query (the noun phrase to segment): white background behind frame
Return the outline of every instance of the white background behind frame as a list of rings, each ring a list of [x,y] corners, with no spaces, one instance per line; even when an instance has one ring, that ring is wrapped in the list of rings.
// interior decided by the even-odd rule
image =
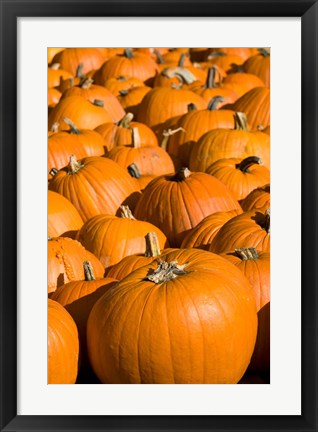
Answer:
[[[300,277],[301,239],[301,171],[300,167],[301,153],[301,18],[258,18],[18,18],[18,25],[18,360],[18,415],[274,415],[301,415],[301,281]],[[271,385],[47,385],[47,309],[47,48],[60,46],[143,47],[233,47],[271,47],[271,357]]]

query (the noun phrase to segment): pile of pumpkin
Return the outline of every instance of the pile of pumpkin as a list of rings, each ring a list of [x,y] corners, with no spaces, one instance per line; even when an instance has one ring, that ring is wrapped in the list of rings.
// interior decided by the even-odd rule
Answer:
[[[270,208],[270,119],[270,49],[230,48],[135,48],[50,48],[48,52],[48,293],[48,383],[198,383],[269,383],[270,349],[270,286]]]

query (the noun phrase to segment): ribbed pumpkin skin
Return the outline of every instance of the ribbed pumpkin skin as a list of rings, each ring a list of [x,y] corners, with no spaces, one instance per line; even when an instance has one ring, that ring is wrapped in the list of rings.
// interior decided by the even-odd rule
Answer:
[[[84,65],[82,71],[85,74],[90,71],[97,69],[102,65],[104,61],[104,57],[102,53],[99,49],[95,48],[66,48],[61,52],[57,53],[54,57],[52,63],[59,63],[61,68],[67,70],[74,76],[76,75],[77,69],[80,64]]]
[[[72,203],[63,196],[53,191],[48,191],[48,236],[52,238],[65,234],[69,237],[74,236],[75,232],[79,230],[83,226],[83,221],[75,207],[72,204]]]
[[[80,160],[83,167],[73,174],[68,172],[69,168],[59,171],[50,182],[49,189],[60,193],[70,200],[76,208],[84,221],[98,214],[104,214],[115,215],[119,209],[120,205],[125,204],[129,205],[133,209],[140,194],[138,184],[124,169],[114,162],[108,159],[100,157],[90,157]]]
[[[220,159],[229,158],[239,158],[243,159],[249,156],[259,156],[265,167],[270,168],[270,139],[268,135],[262,132],[249,132],[242,130],[235,130],[217,129],[206,133],[195,143],[192,146],[190,158],[189,168],[194,171],[200,171],[205,172],[210,165]]]
[[[239,98],[240,97],[249,91],[256,87],[263,87],[264,85],[263,81],[257,76],[252,74],[238,72],[238,73],[229,74],[223,81],[223,86],[236,92]]]
[[[270,252],[270,234],[262,226],[265,222],[265,214],[257,210],[243,213],[233,218],[223,225],[214,239],[209,250],[215,253],[221,253],[235,250],[236,248],[249,247],[254,247],[259,251]]]
[[[123,217],[115,217],[104,215],[98,215],[88,220],[79,232],[77,238],[87,250],[91,251],[94,255],[100,259],[105,268],[115,264],[126,256],[135,254],[144,253],[146,246],[145,235],[150,232],[156,232],[161,250],[167,245],[167,239],[161,230],[149,223]]]
[[[64,92],[62,98],[65,98],[71,96],[80,96],[84,98],[92,103],[96,100],[101,100],[104,104],[103,108],[109,115],[114,122],[118,121],[125,115],[125,111],[115,96],[109,90],[104,87],[97,85],[92,84],[89,88],[83,88],[76,86],[74,86]]]
[[[218,180],[204,173],[191,173],[187,178],[181,181],[175,181],[173,176],[161,176],[153,180],[145,189],[140,199],[137,204],[134,214],[137,219],[146,220],[161,229],[167,237],[169,242],[172,247],[179,247],[187,231],[194,227],[203,219],[209,215],[219,211],[241,210],[237,201],[233,199],[226,187]]]
[[[145,279],[150,268],[156,269],[158,265],[157,261],[137,270],[119,282],[115,288],[108,291],[94,306],[88,320],[88,345],[90,360],[95,373],[103,383],[181,384],[186,383],[237,383],[243,375],[248,365],[254,347],[257,329],[256,307],[252,292],[247,280],[239,270],[222,258],[204,251],[190,250],[177,250],[163,257],[168,262],[176,261],[180,264],[189,263],[185,269],[189,272],[165,283],[157,284]]]
[[[161,176],[159,175],[169,174],[174,172],[174,165],[172,160],[168,153],[165,150],[158,146],[147,146],[136,148],[129,146],[117,146],[108,153],[107,157],[117,163],[123,168],[127,169],[132,164],[136,164],[138,167],[141,174],[146,176],[150,175]]]
[[[113,121],[112,117],[101,107],[97,106],[80,96],[70,96],[66,98],[62,98],[58,104],[53,108],[49,115],[48,122],[49,129],[51,129],[54,123],[59,122],[59,130],[69,130],[70,128],[63,120],[64,117],[70,118],[76,124],[79,129],[94,129],[101,124]]]
[[[222,254],[223,257],[240,269],[247,278],[252,286],[255,297],[258,316],[258,332],[257,339],[249,370],[256,371],[268,371],[270,367],[270,283],[270,254],[265,252],[258,252],[258,259],[252,259],[244,260],[233,253]]]
[[[242,171],[235,167],[243,161],[239,158],[227,158],[225,159],[221,159],[215,162],[207,168],[205,172],[217,178],[228,187],[234,198],[239,201],[243,199],[252,191],[258,187],[267,184],[270,180],[270,171],[264,166],[256,164],[251,165],[246,172]]]
[[[123,258],[116,264],[110,267],[106,268],[105,272],[105,276],[114,278],[118,280],[121,280],[137,269],[145,266],[153,262],[157,258],[151,257],[147,257],[144,255],[131,255]]]
[[[268,209],[270,208],[270,186],[269,184],[262,187],[258,188],[253,191],[243,200],[242,199],[241,205],[243,209],[245,212],[256,209],[262,212],[264,212]]]
[[[137,78],[143,82],[147,82],[154,78],[158,71],[158,67],[154,60],[147,55],[142,53],[134,52],[132,58],[128,58],[124,55],[118,55],[111,58],[105,62],[96,75],[96,80],[100,82],[104,81],[112,77],[124,75],[125,76]]]
[[[60,286],[71,281],[80,280],[84,280],[85,278],[83,267],[83,261],[89,261],[92,265],[96,278],[101,278],[104,274],[104,268],[102,264],[93,254],[86,250],[78,241],[65,237],[59,237],[48,240],[48,293],[52,293]]]
[[[55,133],[49,136],[48,141],[48,173],[52,168],[61,169],[68,165],[71,155],[75,155],[78,160],[88,156],[101,156],[105,154],[105,143],[102,137],[95,131],[87,129],[82,129],[79,134],[70,133],[69,131],[64,131]]]
[[[234,118],[234,112],[230,110],[210,110],[207,109],[203,110],[194,110],[188,112],[180,118],[176,125],[176,128],[181,127],[184,129],[169,137],[168,146],[168,153],[180,158],[184,164],[188,165],[190,160],[190,156],[193,144],[201,138],[204,134],[213,129],[223,128],[226,129],[233,129],[235,125]]]
[[[120,90],[128,90],[135,87],[145,86],[145,84],[140,80],[136,78],[121,75],[119,76],[112,77],[106,80],[105,81],[102,77],[101,81],[100,81],[96,79],[96,82],[101,85],[108,89],[117,97],[120,95]],[[95,81],[95,77],[94,75],[94,79]]]
[[[145,86],[140,86],[138,87],[134,87],[130,89],[129,89],[127,94],[119,94],[119,96],[117,96],[119,102],[123,108],[126,112],[131,112],[135,115],[137,114],[139,107],[140,104],[145,95],[150,91],[151,91],[151,87]]]
[[[260,53],[259,53],[247,59],[243,65],[243,67],[244,71],[248,73],[257,75],[264,83],[264,84],[268,89],[270,86],[270,55],[266,56],[265,56]]]
[[[221,48],[212,48],[211,50],[212,54],[214,52],[222,52],[228,55],[234,55],[239,56],[243,59],[241,60],[245,60],[248,58],[252,55],[257,53],[257,49],[253,48],[232,48],[225,47]]]
[[[249,128],[252,130],[257,130],[259,126],[266,127],[270,124],[270,90],[265,87],[256,87],[245,94],[236,101],[233,105],[229,105],[230,109],[241,112],[245,113],[247,117],[248,121]]]
[[[137,128],[139,133],[141,146],[158,146],[158,141],[153,131],[147,126],[141,123],[132,121],[134,122],[130,122],[129,127],[123,127],[119,125],[112,123],[106,123],[99,126],[95,129],[104,139],[107,149],[110,150],[114,147],[121,146],[128,146],[132,144],[132,128]]]
[[[181,245],[181,248],[196,248],[204,250],[208,250],[214,238],[223,225],[232,218],[238,215],[240,213],[234,209],[233,211],[223,212],[218,212],[206,217],[197,225],[191,230],[188,233],[185,237]]]
[[[170,118],[176,116],[184,114],[188,111],[188,106],[191,102],[196,105],[198,109],[206,109],[206,103],[200,96],[189,90],[181,89],[176,89],[168,87],[157,87],[147,93],[140,104],[137,116],[137,121],[144,123],[150,127],[157,127]]]
[[[78,370],[79,346],[78,332],[74,321],[68,312],[58,303],[49,299],[48,302],[48,384],[74,384],[76,381]]]
[[[65,308],[74,320],[78,330],[81,352],[81,366],[86,365],[88,361],[87,350],[86,336],[87,320],[92,308],[98,299],[109,289],[116,284],[116,280],[112,278],[104,278],[88,281],[76,281],[70,282],[58,288],[50,297],[51,299],[56,301]]]

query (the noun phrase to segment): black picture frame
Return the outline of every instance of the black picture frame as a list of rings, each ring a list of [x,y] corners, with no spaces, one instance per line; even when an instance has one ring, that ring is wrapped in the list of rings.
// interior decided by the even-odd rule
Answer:
[[[317,325],[317,267],[317,128],[317,14],[318,8],[316,0],[210,0],[206,1],[168,0],[146,1],[138,0],[62,1],[0,0],[1,12],[1,68],[0,107],[1,121],[0,125],[1,143],[0,198],[1,202],[0,223],[0,262],[1,290],[0,304],[1,308],[0,419],[0,431],[200,431],[318,431],[318,417],[317,354],[318,350]],[[301,191],[302,195],[302,261],[302,307],[302,383],[301,387],[302,413],[298,416],[117,416],[17,416],[17,222],[17,39],[17,17],[59,17],[129,16],[134,17],[168,16],[265,17],[301,17],[302,81],[302,159],[301,163],[302,173]]]

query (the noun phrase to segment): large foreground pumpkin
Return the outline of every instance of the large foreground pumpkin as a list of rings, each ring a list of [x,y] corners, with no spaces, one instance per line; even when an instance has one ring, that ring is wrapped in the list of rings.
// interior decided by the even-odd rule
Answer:
[[[87,330],[88,348],[91,364],[98,378],[104,383],[182,384],[187,383],[237,383],[243,375],[249,363],[254,347],[257,329],[257,318],[255,302],[252,291],[246,278],[237,268],[222,258],[209,252],[194,250],[175,250],[162,257],[163,261],[158,265],[156,260],[151,264],[136,270],[103,295],[95,305],[89,317]]]

